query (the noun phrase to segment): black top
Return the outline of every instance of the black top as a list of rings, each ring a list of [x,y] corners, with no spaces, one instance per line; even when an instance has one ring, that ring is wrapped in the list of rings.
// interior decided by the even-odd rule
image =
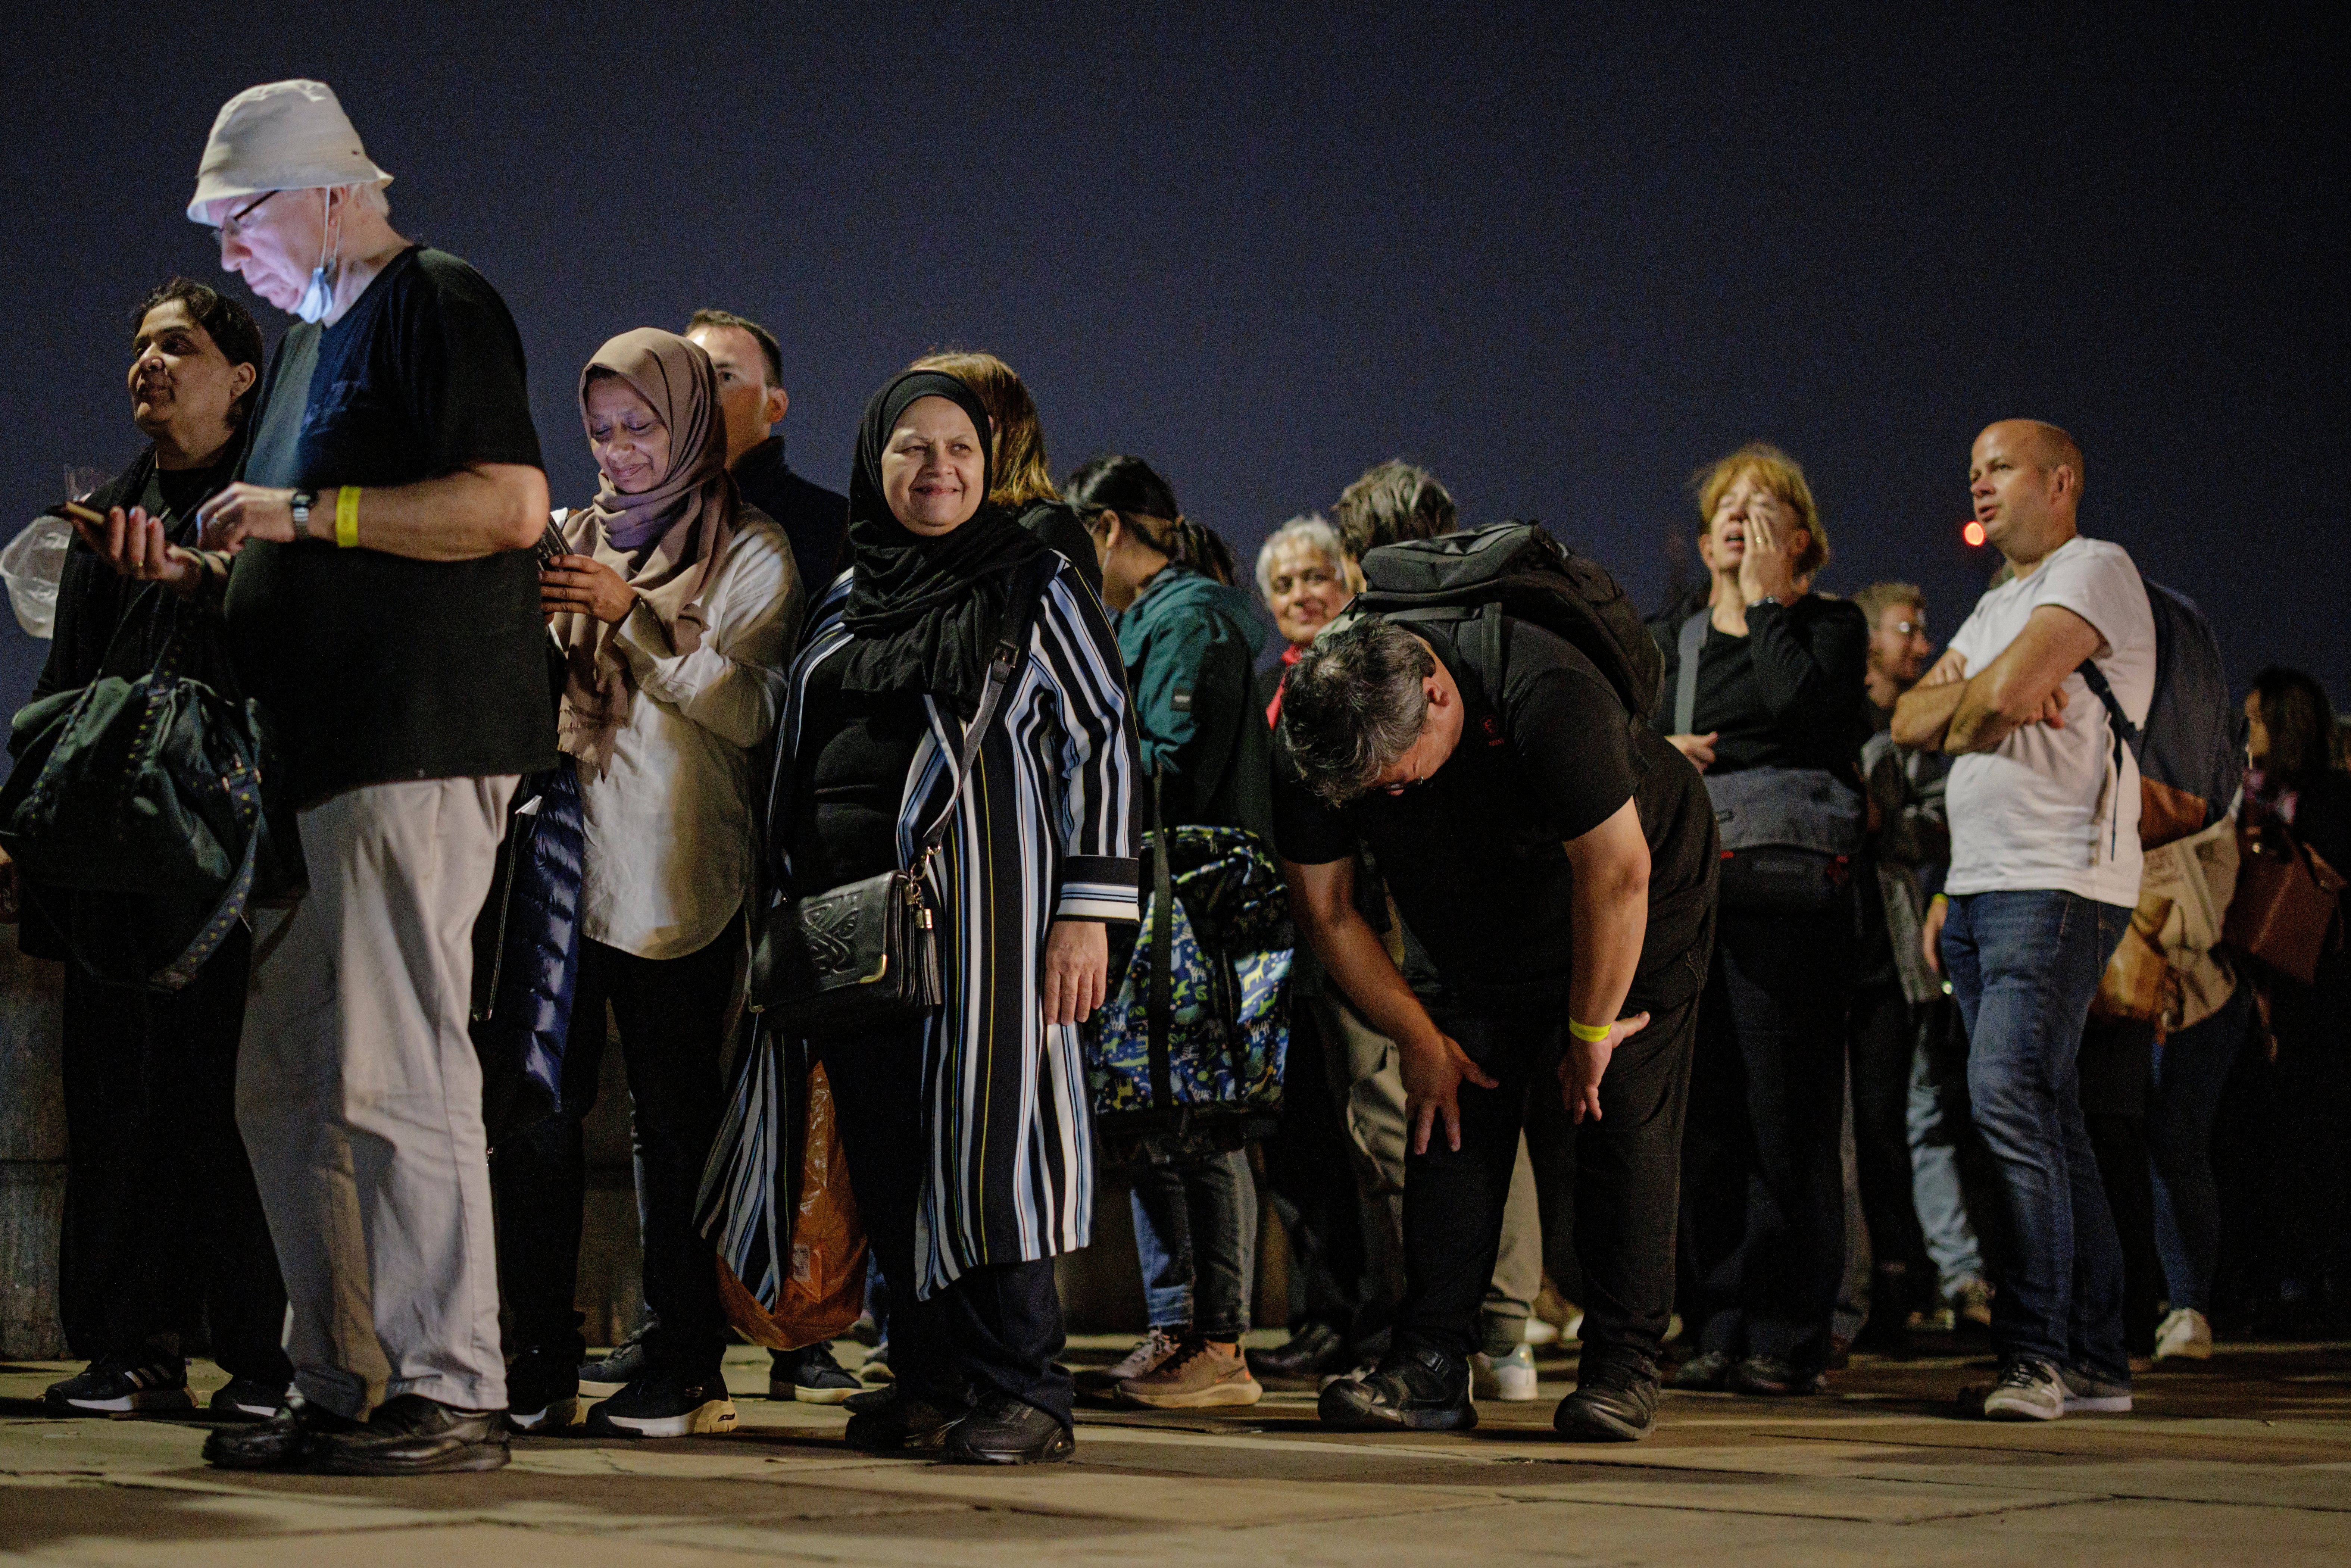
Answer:
[[[1058,501],[1033,502],[1019,515],[1019,523],[1068,559],[1099,600],[1102,588],[1100,563],[1084,524],[1073,507]]]
[[[1765,603],[1749,608],[1747,637],[1731,636],[1708,623],[1700,657],[1692,733],[1719,732],[1711,771],[1721,773],[1764,766],[1826,769],[1850,778],[1855,752],[1867,733],[1865,711],[1868,624],[1857,604],[1809,593],[1789,607]],[[1662,731],[1673,729],[1679,666],[1677,624],[1659,627],[1666,660],[1662,703],[1656,721]]]
[[[1463,693],[1465,730],[1453,753],[1431,778],[1392,797],[1374,791],[1334,811],[1312,798],[1286,767],[1276,779],[1275,817],[1280,853],[1296,863],[1326,863],[1353,853],[1359,841],[1372,851],[1434,974],[1406,972],[1418,992],[1505,1003],[1564,1002],[1573,968],[1572,877],[1562,844],[1597,827],[1633,799],[1650,850],[1649,928],[1626,1010],[1676,1006],[1696,993],[1702,979],[1715,867],[1714,816],[1697,772],[1667,741],[1629,718],[1606,677],[1565,639],[1527,622],[1506,620],[1500,699],[1489,700],[1488,683],[1442,626],[1418,625]]]
[[[247,688],[271,709],[285,737],[298,801],[343,789],[394,780],[527,773],[554,765],[555,747],[535,559],[528,549],[461,562],[434,562],[308,540],[249,544],[235,561],[225,600],[230,645]],[[256,483],[327,492],[344,485],[394,486],[443,476],[471,462],[540,465],[540,451],[528,406],[522,342],[502,299],[467,263],[439,251],[413,247],[393,259],[334,326],[296,325],[273,354],[246,479]]]
[[[803,896],[899,868],[897,829],[903,793],[927,722],[920,693],[856,694],[843,691],[844,657],[828,658],[810,672],[804,689],[799,734],[823,738],[820,744],[800,746],[793,758],[788,844],[795,896]]]
[[[743,455],[732,468],[744,501],[764,512],[782,528],[791,548],[799,578],[810,604],[820,597],[842,566],[842,544],[847,524],[847,497],[813,483],[789,467],[782,436],[772,435]]]
[[[2351,775],[2333,768],[2299,786],[2293,830],[2296,836],[2340,874],[2351,875]]]

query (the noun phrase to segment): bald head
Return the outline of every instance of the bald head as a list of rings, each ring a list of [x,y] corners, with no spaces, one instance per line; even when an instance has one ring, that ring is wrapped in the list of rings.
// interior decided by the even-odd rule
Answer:
[[[1976,518],[1984,528],[1988,538],[2020,572],[2027,571],[2049,552],[2075,536],[2085,463],[2079,444],[2064,429],[2043,421],[2010,418],[1986,426],[1971,448],[1970,480]]]

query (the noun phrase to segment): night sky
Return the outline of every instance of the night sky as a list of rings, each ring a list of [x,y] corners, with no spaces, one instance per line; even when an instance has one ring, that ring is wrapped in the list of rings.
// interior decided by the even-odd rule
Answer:
[[[26,5],[10,6],[1,351],[14,370],[0,467],[0,527],[11,532],[61,493],[63,465],[122,465],[139,447],[123,383],[131,303],[173,270],[219,281],[214,242],[181,214],[217,106],[248,84],[300,74],[332,84],[392,185],[395,227],[471,259],[503,293],[522,329],[556,501],[579,505],[593,480],[571,395],[578,365],[607,335],[713,304],[766,320],[785,343],[794,465],[840,488],[862,403],[898,366],[934,346],[987,348],[1012,361],[1037,395],[1057,474],[1105,448],[1141,454],[1168,476],[1188,512],[1243,549],[1390,455],[1428,463],[1476,522],[1537,514],[1655,603],[1695,528],[1690,471],[1752,436],[1781,443],[1807,465],[1837,555],[1821,586],[1844,592],[1886,575],[1925,583],[1938,640],[1957,626],[1996,560],[1960,543],[1968,443],[1991,418],[2030,414],[2066,425],[2087,449],[2085,524],[2212,612],[2238,686],[2263,662],[2299,664],[2351,700],[2338,549],[2346,477],[2346,50],[2326,15],[2116,8],[2108,21],[1979,6],[1772,13],[1543,7],[727,5]],[[44,652],[9,622],[0,638],[0,696],[19,701]],[[251,300],[273,342],[289,319]]]

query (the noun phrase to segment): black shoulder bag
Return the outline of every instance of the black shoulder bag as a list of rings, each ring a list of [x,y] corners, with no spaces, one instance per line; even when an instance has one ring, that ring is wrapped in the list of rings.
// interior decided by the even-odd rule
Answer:
[[[831,1034],[881,1025],[916,1016],[944,1000],[935,915],[927,893],[928,866],[942,843],[1006,689],[1023,659],[1035,604],[1061,559],[1046,551],[1015,572],[978,708],[964,731],[954,789],[920,839],[913,865],[791,900],[768,915],[755,944],[750,976],[750,1006],[770,1027],[786,1035]]]

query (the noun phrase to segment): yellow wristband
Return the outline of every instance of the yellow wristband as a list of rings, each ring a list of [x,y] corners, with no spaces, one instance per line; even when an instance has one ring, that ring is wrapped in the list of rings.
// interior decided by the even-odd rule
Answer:
[[[339,548],[355,548],[358,544],[358,510],[361,488],[358,486],[342,486],[338,493],[335,513],[335,538]]]
[[[1948,894],[1941,893],[1938,893],[1932,896],[1929,902],[1930,908],[1948,904]]]
[[[1567,1024],[1568,1030],[1574,1038],[1587,1043],[1597,1043],[1604,1040],[1610,1033],[1611,1025],[1593,1026],[1581,1023],[1571,1017]]]

